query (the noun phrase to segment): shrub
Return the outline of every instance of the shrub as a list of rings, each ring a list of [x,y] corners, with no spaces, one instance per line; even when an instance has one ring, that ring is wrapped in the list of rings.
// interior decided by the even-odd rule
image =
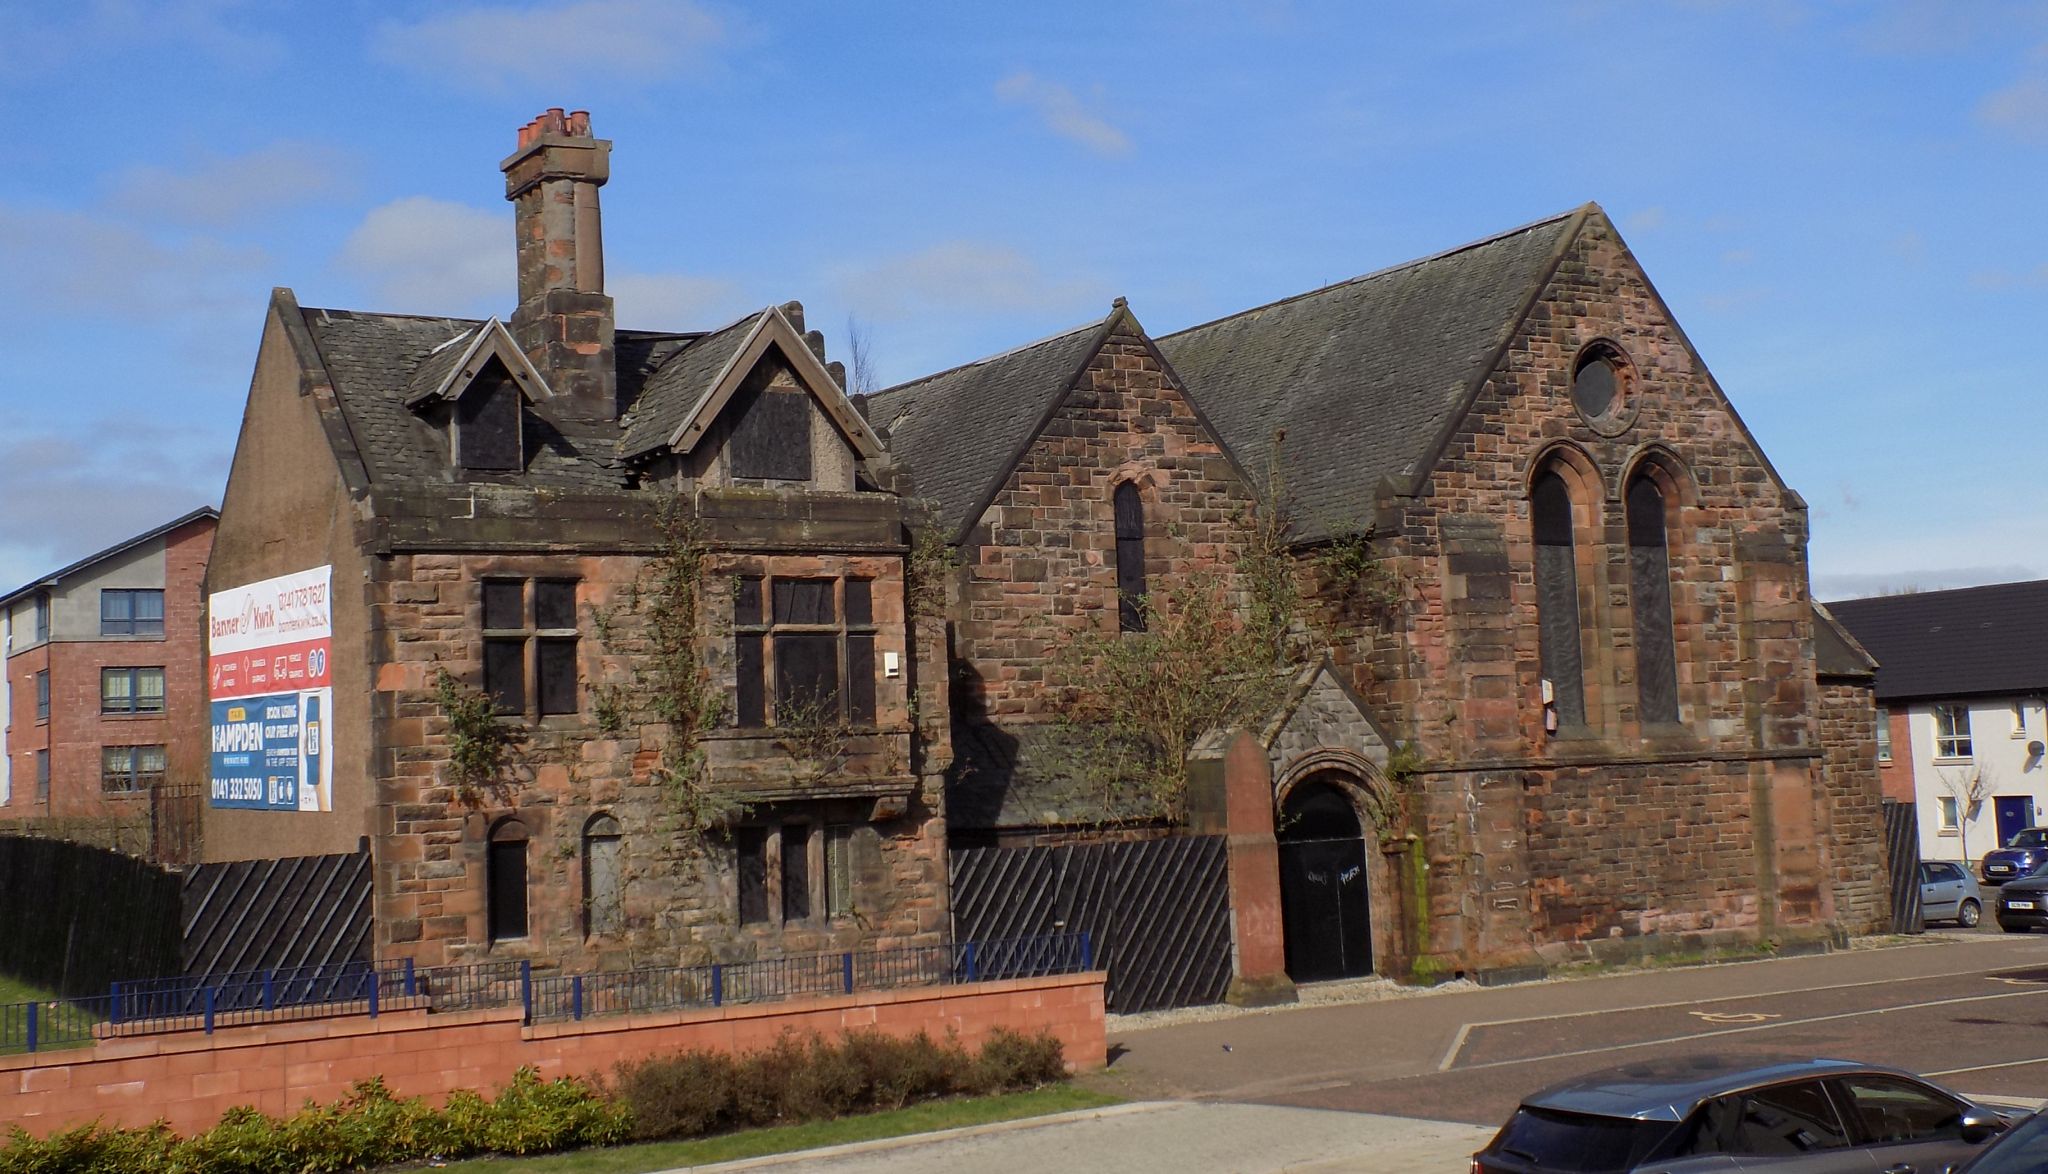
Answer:
[[[632,1117],[634,1136],[641,1139],[695,1137],[734,1128],[825,1119],[955,1095],[1027,1088],[1065,1077],[1060,1043],[1048,1035],[1030,1037],[1002,1030],[994,1034],[977,1059],[950,1036],[942,1043],[923,1033],[904,1039],[865,1029],[834,1040],[785,1034],[771,1047],[739,1057],[695,1050],[619,1067],[614,1091]]]
[[[998,1026],[985,1043],[975,1065],[978,1070],[978,1082],[990,1089],[1019,1089],[1035,1087],[1064,1080],[1065,1068],[1062,1046],[1057,1038],[1045,1033],[1030,1037]]]
[[[447,1108],[437,1111],[419,1098],[398,1099],[378,1078],[358,1083],[345,1098],[325,1107],[309,1103],[290,1118],[276,1119],[247,1106],[230,1109],[210,1130],[180,1141],[163,1123],[136,1130],[105,1129],[95,1123],[38,1140],[16,1127],[0,1152],[0,1174],[330,1174],[413,1160],[491,1152],[518,1154],[618,1142],[627,1136],[630,1122],[625,1108],[573,1077],[543,1082],[531,1069],[521,1069],[493,1102],[466,1090],[451,1094]]]

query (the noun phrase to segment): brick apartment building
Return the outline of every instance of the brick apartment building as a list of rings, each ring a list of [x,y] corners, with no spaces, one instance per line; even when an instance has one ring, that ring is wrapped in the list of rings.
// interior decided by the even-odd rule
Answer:
[[[610,158],[583,115],[549,111],[503,164],[518,248],[518,305],[506,323],[301,308],[287,289],[273,294],[207,583],[259,613],[312,599],[322,641],[279,713],[321,705],[325,732],[289,744],[283,787],[217,786],[205,844],[211,860],[346,851],[366,837],[374,857],[377,952],[433,962],[526,957],[576,968],[938,939],[949,931],[946,846],[1172,833],[1177,829],[1102,808],[1043,756],[1063,738],[1046,672],[1063,639],[1131,627],[1149,582],[1239,567],[1245,513],[1269,508],[1266,457],[1282,431],[1301,553],[1360,535],[1399,591],[1381,608],[1336,608],[1324,642],[1233,768],[1278,816],[1287,935],[1357,937],[1317,956],[1342,972],[1445,974],[1647,942],[1813,938],[1877,926],[1887,914],[1875,766],[1847,745],[1872,728],[1864,661],[1822,665],[1806,576],[1807,509],[1756,445],[1602,211],[1592,205],[1449,252],[1170,335],[1152,336],[1120,299],[1103,320],[852,403],[794,302],[707,332],[617,331],[603,286],[597,198]],[[485,693],[517,743],[481,785],[462,766],[477,740],[442,681]],[[1285,869],[1311,857],[1339,861],[1340,887],[1310,891],[1321,871]],[[706,811],[737,802],[744,811],[706,831]],[[679,740],[678,710],[708,719]]]
[[[0,596],[6,655],[6,724],[0,740],[6,771],[0,778],[0,820],[137,820],[147,815],[150,790],[169,781],[195,784],[206,776],[201,585],[219,513],[205,507],[145,532]]]

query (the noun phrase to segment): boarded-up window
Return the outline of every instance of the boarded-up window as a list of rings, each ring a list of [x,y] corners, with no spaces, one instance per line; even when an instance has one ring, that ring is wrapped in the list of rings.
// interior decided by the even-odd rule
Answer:
[[[1637,665],[1638,703],[1642,722],[1671,723],[1679,721],[1674,630],[1664,495],[1651,478],[1640,475],[1631,481],[1626,496],[1630,562],[1630,580]]]
[[[735,581],[734,607],[736,692],[734,717],[741,728],[758,728],[773,720],[777,726],[814,723],[872,725],[877,718],[876,638],[872,582],[860,579],[765,579],[745,575]]]
[[[624,929],[622,838],[619,823],[610,814],[601,814],[589,820],[584,833],[584,856],[585,882],[584,900],[586,935],[593,936],[618,934]]]
[[[736,878],[738,913],[741,924],[758,924],[769,920],[766,863],[766,829],[758,827],[742,827],[734,831],[736,858]]]
[[[1572,500],[1562,476],[1549,471],[1538,478],[1532,487],[1531,512],[1536,554],[1535,579],[1539,617],[1539,646],[1542,674],[1551,684],[1559,724],[1584,725],[1585,719],[1582,649]]]
[[[743,392],[733,405],[737,414],[727,449],[732,476],[743,479],[809,481],[812,476],[812,413],[809,394],[801,390],[763,389],[749,397]]]
[[[827,827],[824,847],[826,880],[827,915],[833,917],[850,915],[853,911],[852,827],[843,825]]]
[[[1147,591],[1144,557],[1144,530],[1143,505],[1136,484],[1126,482],[1117,486],[1113,494],[1119,627],[1123,631],[1143,631],[1145,626],[1142,601]]]
[[[810,851],[812,838],[810,825],[804,824],[789,824],[782,827],[780,841],[783,917],[784,921],[800,921],[810,918],[812,908]]]
[[[520,469],[522,462],[520,431],[520,392],[499,360],[492,358],[456,403],[456,461],[462,469],[476,471],[510,471]]]
[[[489,936],[492,942],[528,937],[527,878],[527,829],[518,819],[506,819],[492,829],[487,847],[487,916]]]

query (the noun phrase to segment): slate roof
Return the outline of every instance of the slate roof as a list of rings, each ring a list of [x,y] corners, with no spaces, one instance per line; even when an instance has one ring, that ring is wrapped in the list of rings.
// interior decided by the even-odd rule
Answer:
[[[408,486],[447,484],[454,479],[446,432],[404,404],[410,394],[445,377],[482,321],[467,319],[306,308],[301,313],[333,385],[345,420],[373,484]],[[553,411],[545,404],[528,405],[529,461],[519,483],[557,488],[606,489],[623,485],[622,424]],[[616,341],[620,402],[638,405],[673,356],[688,349],[701,335],[618,331]],[[674,381],[672,394],[694,396]]]
[[[1812,603],[1815,625],[1815,653],[1817,674],[1821,678],[1853,678],[1867,681],[1874,677],[1878,666],[1875,660],[1824,605],[1816,601]]]
[[[1449,251],[1257,308],[1157,339],[1157,344],[1227,445],[1263,478],[1276,431],[1287,430],[1282,462],[1303,538],[1370,523],[1377,484],[1385,477],[1405,481],[1427,461],[1476,384],[1484,378],[1580,218],[1576,210]]]
[[[619,450],[629,459],[665,445],[712,390],[714,380],[746,342],[767,311],[763,309],[695,339],[681,354],[662,364],[647,381],[642,394],[627,417],[625,433]]]
[[[2028,693],[2048,690],[2048,579],[1951,590],[1839,601],[1825,605],[1879,663],[1874,690],[1879,701]]]
[[[1255,475],[1263,476],[1276,429],[1288,429],[1283,461],[1304,539],[1368,522],[1380,479],[1411,477],[1429,457],[1471,391],[1483,377],[1589,206],[1450,250],[1155,339],[1199,409]],[[869,419],[889,432],[890,449],[911,469],[920,495],[935,497],[952,531],[960,533],[997,479],[1005,476],[1044,412],[1096,345],[1102,324],[1092,325],[878,393],[868,401]]]
[[[944,371],[870,395],[862,407],[870,423],[885,433],[887,446],[910,466],[917,494],[937,501],[947,529],[958,535],[1000,477],[1004,477],[1050,407],[1101,343],[1107,319],[1089,323],[1006,352]]]
[[[972,830],[1060,827],[1163,819],[1163,812],[1138,796],[1112,797],[1099,783],[1076,775],[1075,766],[1088,751],[1087,739],[1055,722],[998,727],[984,720],[957,718],[953,724],[954,765],[946,790],[948,828]]]

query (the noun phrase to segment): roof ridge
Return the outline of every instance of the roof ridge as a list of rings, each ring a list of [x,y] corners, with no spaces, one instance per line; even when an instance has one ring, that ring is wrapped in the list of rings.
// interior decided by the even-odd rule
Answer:
[[[472,326],[479,325],[491,319],[489,315],[483,318],[470,318],[457,316],[359,310],[336,307],[299,307],[303,315],[345,316],[351,318],[370,318],[403,319],[419,321],[463,323]]]
[[[1323,294],[1333,290],[1356,285],[1492,244],[1574,217],[1587,210],[1598,208],[1597,202],[1589,201],[1557,214],[1548,216],[1437,252],[1227,314],[1157,337],[1160,343],[1210,326]]]
[[[987,356],[965,362],[870,393],[865,398],[870,402],[884,396],[960,371],[994,362],[1033,348],[1082,332],[1099,328],[1106,319],[1093,320]]]
[[[2032,588],[2048,590],[2048,579],[2025,579],[1941,589],[1904,591],[1891,593],[1852,597],[1825,602],[1825,606],[1831,610],[1845,606],[1854,607],[1865,604],[1931,601],[1939,597],[1949,597],[1970,593],[2019,588]]]

